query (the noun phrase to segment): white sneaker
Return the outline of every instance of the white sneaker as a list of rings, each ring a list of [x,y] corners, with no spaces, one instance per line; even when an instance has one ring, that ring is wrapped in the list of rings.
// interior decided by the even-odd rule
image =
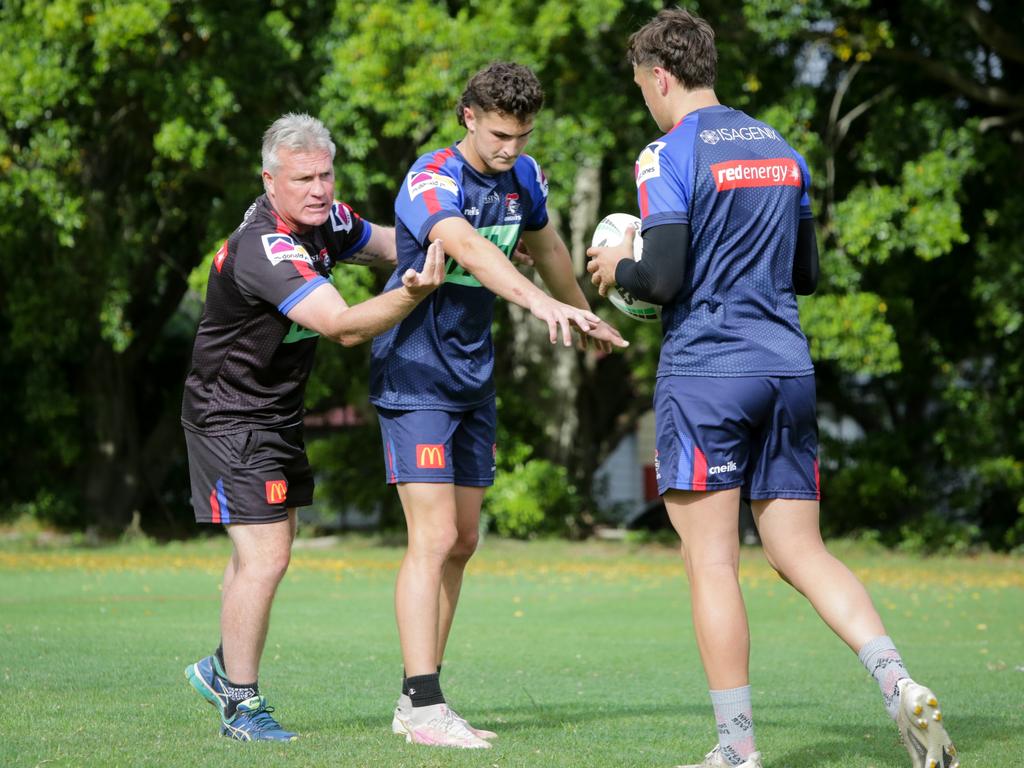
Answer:
[[[401,694],[395,707],[392,725],[392,730],[394,734],[406,735],[407,732],[403,723],[404,720],[408,720],[412,710],[412,705],[411,700],[407,694]],[[492,731],[476,728],[471,725],[455,711],[449,708],[449,710],[454,718],[461,721],[474,735],[481,739],[488,740],[496,738],[497,734]]]
[[[472,732],[463,719],[459,718],[444,704],[440,704],[404,710],[396,707],[392,728],[395,733],[403,733],[407,742],[435,746],[445,746],[472,749],[483,749],[492,747],[489,743]],[[396,724],[401,729],[396,731]]]
[[[897,682],[900,700],[896,718],[901,739],[909,754],[914,768],[959,768],[960,764],[956,749],[942,724],[942,714],[936,697],[930,689],[916,683],[908,677]]]
[[[706,754],[704,759],[700,764],[680,765],[675,768],[730,768],[728,761],[722,756],[720,746],[716,745],[710,752]],[[742,763],[735,768],[762,768],[761,757],[760,752],[754,752]]]

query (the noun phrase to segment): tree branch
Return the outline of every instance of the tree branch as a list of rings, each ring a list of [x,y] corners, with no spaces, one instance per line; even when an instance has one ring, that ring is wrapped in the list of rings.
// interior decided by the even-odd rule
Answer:
[[[990,130],[1020,121],[1024,118],[1024,109],[1007,115],[991,116],[983,119],[979,122],[978,127],[980,133],[985,133]]]
[[[964,10],[964,17],[971,28],[983,42],[999,55],[1004,58],[1024,63],[1024,49],[1017,44],[1017,40],[992,20],[990,16],[982,11],[976,3],[970,3]]]
[[[1002,88],[984,85],[965,76],[949,65],[930,59],[917,53],[898,49],[881,49],[876,53],[878,57],[912,64],[918,67],[931,77],[952,87],[970,99],[996,107],[1009,108],[1024,108],[1024,95],[1013,94]]]

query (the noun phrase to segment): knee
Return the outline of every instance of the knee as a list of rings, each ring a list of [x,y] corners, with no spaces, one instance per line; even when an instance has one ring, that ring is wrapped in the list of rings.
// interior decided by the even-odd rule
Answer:
[[[695,551],[684,546],[680,549],[688,575],[692,578],[706,576],[710,578],[720,578],[727,573],[738,575],[738,568],[739,562],[738,553],[727,551]]]
[[[240,564],[239,574],[245,580],[276,584],[282,580],[289,566],[291,553],[290,548],[281,551],[272,553]]]
[[[419,531],[409,539],[409,551],[416,556],[442,560],[447,559],[456,547],[459,537],[457,529],[453,526],[437,526],[423,531]]]
[[[465,563],[470,559],[475,552],[479,541],[479,533],[477,529],[469,530],[459,531],[455,541],[449,553],[449,560]]]

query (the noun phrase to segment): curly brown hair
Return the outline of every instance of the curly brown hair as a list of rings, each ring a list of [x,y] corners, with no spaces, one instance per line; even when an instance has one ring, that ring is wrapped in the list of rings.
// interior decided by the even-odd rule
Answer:
[[[703,19],[682,9],[677,8],[661,10],[657,16],[632,35],[629,40],[628,55],[633,66],[660,66],[666,69],[688,90],[713,87],[717,76],[717,52],[715,46],[715,34],[711,26]]]
[[[470,79],[456,107],[458,122],[465,127],[464,111],[465,107],[476,107],[488,112],[497,112],[514,117],[520,122],[526,122],[539,112],[544,102],[544,93],[538,78],[528,67],[511,62],[494,62],[478,72]]]

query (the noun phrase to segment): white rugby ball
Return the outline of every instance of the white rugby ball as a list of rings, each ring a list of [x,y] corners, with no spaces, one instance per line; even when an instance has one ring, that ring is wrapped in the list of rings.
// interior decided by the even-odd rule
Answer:
[[[598,224],[594,232],[591,245],[595,247],[611,247],[621,243],[628,228],[633,228],[636,232],[633,243],[633,257],[635,261],[641,261],[643,246],[640,232],[641,220],[635,216],[625,213],[613,213],[603,218]],[[619,286],[608,290],[607,297],[616,308],[628,316],[636,320],[649,322],[660,321],[661,306],[635,298]]]

